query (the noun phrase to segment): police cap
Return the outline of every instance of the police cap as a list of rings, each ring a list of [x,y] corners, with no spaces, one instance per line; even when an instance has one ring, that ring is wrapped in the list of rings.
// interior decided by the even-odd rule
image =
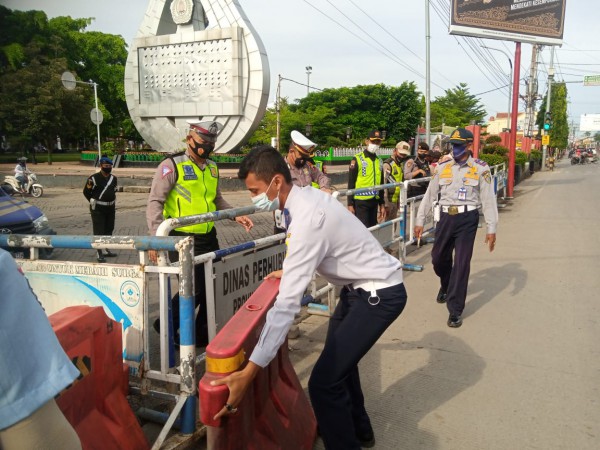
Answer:
[[[297,151],[301,154],[308,157],[312,157],[317,144],[312,141],[305,136],[301,133],[295,130],[294,129],[291,133],[292,144]]]
[[[398,152],[399,153],[404,155],[409,156],[411,152],[410,147],[408,143],[404,141],[401,141],[397,143],[395,147]]]
[[[109,158],[105,156],[104,156],[100,158],[99,163],[102,164],[108,164],[113,165],[113,161]]]
[[[450,143],[455,144],[464,144],[472,142],[474,138],[472,132],[464,128],[456,128],[452,133],[450,137]]]
[[[215,143],[218,135],[224,127],[221,123],[214,121],[205,121],[201,122],[197,121],[187,120],[188,125],[190,130],[192,130],[196,133],[206,142]]]
[[[382,140],[382,135],[380,131],[378,130],[372,130],[369,134],[368,139],[371,141],[377,141],[381,142]]]

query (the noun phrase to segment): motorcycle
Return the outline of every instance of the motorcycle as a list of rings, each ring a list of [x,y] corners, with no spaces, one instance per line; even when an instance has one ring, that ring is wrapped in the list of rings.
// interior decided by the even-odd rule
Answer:
[[[13,195],[18,194],[28,194],[36,198],[43,196],[43,186],[38,182],[36,173],[31,172],[27,172],[27,183],[24,190],[21,190],[20,184],[15,176],[5,176],[3,184],[12,187]]]

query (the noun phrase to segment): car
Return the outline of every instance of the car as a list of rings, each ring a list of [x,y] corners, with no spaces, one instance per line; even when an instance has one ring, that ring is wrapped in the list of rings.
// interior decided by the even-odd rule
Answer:
[[[13,198],[6,190],[5,186],[0,187],[0,234],[23,234],[56,235],[50,226],[47,218],[43,212],[37,207],[17,198]],[[30,253],[28,248],[12,247],[3,247],[8,251],[16,258],[28,258]],[[39,254],[41,258],[50,258],[53,249],[40,249]]]

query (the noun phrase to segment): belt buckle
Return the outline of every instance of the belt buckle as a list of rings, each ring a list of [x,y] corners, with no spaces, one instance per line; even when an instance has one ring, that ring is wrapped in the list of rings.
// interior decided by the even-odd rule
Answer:
[[[457,206],[449,206],[448,209],[448,214],[451,215],[457,215],[459,213],[458,208]]]

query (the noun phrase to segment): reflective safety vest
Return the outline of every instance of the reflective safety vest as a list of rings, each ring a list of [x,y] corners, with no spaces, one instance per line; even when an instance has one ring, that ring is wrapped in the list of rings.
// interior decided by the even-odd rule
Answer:
[[[396,182],[403,182],[403,173],[402,164],[397,164],[395,160],[390,159],[389,163],[391,167],[391,175]],[[391,198],[391,202],[396,203],[398,202],[400,193],[400,186],[397,186],[393,191],[393,193],[391,188],[388,192]],[[384,181],[387,182],[387,180]]]
[[[319,171],[323,172],[323,161],[318,161],[318,159],[315,163],[316,168],[320,170]],[[317,189],[320,189],[320,185],[316,182],[314,180],[311,184],[311,186]]]
[[[369,187],[380,184],[383,167],[383,161],[378,157],[376,157],[375,161],[365,157],[363,152],[355,155],[359,165],[357,178],[355,187],[356,189]],[[354,199],[358,200],[379,199],[379,191],[371,191],[354,195]]]
[[[215,197],[216,198],[219,175],[217,165],[212,161],[208,160],[203,171],[186,155],[182,154],[172,157],[177,175],[176,183],[168,195],[163,208],[163,218],[168,219],[201,214],[216,211]],[[195,234],[206,234],[212,230],[214,226],[213,221],[200,224],[188,225],[177,229],[177,231]]]

